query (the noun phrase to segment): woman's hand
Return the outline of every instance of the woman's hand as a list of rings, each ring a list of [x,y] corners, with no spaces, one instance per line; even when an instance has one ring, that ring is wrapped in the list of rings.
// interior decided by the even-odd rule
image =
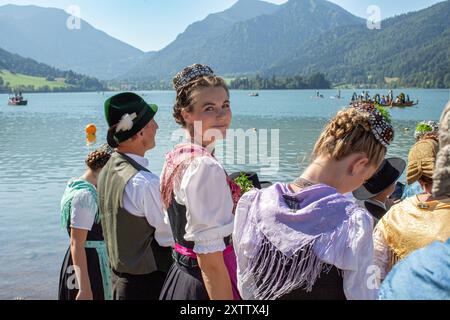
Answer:
[[[93,300],[93,297],[92,290],[90,289],[86,290],[79,290],[78,294],[77,295],[76,300],[82,301]]]

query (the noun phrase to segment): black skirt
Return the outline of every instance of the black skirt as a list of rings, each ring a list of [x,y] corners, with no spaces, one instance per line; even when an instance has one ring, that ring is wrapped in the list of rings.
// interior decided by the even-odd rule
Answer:
[[[304,289],[297,289],[276,300],[347,300],[343,288],[343,279],[341,275],[341,271],[334,266],[333,266],[328,273],[323,272],[314,284],[311,292],[308,292]]]
[[[168,274],[160,296],[160,300],[202,300],[200,301],[210,300],[205,286],[203,280],[200,268],[198,267],[191,267],[189,268],[181,265],[177,262],[174,262]]]
[[[67,250],[61,269],[60,276],[58,298],[60,300],[75,300],[79,290],[76,286],[76,276],[70,249]],[[105,300],[104,289],[99,257],[96,249],[92,248],[85,248],[89,278],[93,296],[93,300]],[[88,232],[87,241],[103,241],[103,237],[102,228],[100,223],[94,223],[92,230]],[[70,228],[68,226],[67,230],[70,237]]]
[[[58,300],[75,300],[79,290],[76,287],[76,277],[71,254],[70,247],[66,253],[60,274],[59,289]],[[97,250],[95,249],[86,248],[87,267],[94,301],[95,300],[104,300],[103,282]]]
[[[157,271],[149,274],[139,275],[125,274],[116,272],[113,270],[111,274],[113,296],[113,300],[130,300],[134,301],[139,300],[158,300],[166,277],[166,273],[161,271]]]

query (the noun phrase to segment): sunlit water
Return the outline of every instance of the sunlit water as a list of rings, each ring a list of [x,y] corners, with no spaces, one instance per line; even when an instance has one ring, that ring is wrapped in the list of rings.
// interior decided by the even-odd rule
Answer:
[[[103,115],[103,101],[113,93],[64,93],[60,94],[26,94],[30,105],[23,107],[7,106],[7,95],[0,95],[0,299],[56,299],[59,273],[64,254],[68,246],[68,235],[59,228],[59,204],[67,179],[83,174],[84,168],[84,158],[95,147],[100,145],[106,133],[106,125]],[[246,91],[232,91],[231,96],[233,115],[233,127],[253,131],[259,136],[266,129],[270,130],[267,137],[269,153],[273,163],[279,163],[279,171],[261,172],[262,162],[249,164],[248,147],[244,155],[245,164],[239,164],[223,157],[226,169],[230,172],[244,170],[255,170],[261,174],[261,180],[289,181],[295,178],[307,164],[315,141],[327,120],[347,103],[353,91],[343,90],[343,100],[329,99],[338,93],[334,90],[322,91],[326,99],[313,99],[315,91],[261,91],[259,97],[250,97]],[[413,135],[415,124],[421,120],[438,120],[445,105],[450,98],[449,90],[406,90],[412,99],[420,99],[420,104],[416,107],[392,110],[396,134],[395,141],[389,151],[389,155],[405,158],[414,140]],[[159,176],[164,159],[164,154],[173,147],[172,134],[178,128],[172,117],[173,92],[144,92],[144,99],[161,106],[156,119],[159,125],[156,148],[147,153],[151,170]],[[87,146],[84,128],[89,123],[96,123],[98,142],[93,146]],[[279,155],[271,155],[271,129],[279,129]]]

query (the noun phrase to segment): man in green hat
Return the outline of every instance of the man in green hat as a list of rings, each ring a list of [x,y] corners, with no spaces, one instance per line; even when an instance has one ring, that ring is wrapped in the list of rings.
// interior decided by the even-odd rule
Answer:
[[[108,144],[116,151],[112,156],[100,175],[98,182],[99,205],[103,230],[112,272],[113,299],[118,300],[157,300],[165,280],[171,261],[171,247],[175,244],[169,225],[164,222],[164,215],[160,192],[160,185],[159,178],[147,169],[148,161],[144,156],[147,151],[155,148],[155,137],[158,126],[154,119],[158,107],[154,105],[149,105],[138,95],[131,93],[122,93],[112,97],[105,102],[105,115],[109,126],[108,135]]]

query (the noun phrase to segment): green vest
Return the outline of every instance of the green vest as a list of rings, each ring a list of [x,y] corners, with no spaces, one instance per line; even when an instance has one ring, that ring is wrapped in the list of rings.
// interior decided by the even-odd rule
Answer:
[[[103,231],[111,266],[113,270],[119,273],[125,273],[135,275],[142,275],[151,273],[157,271],[167,272],[170,266],[171,260],[171,248],[164,248],[159,246],[154,238],[155,228],[150,225],[145,217],[138,217],[131,214],[123,208],[123,196],[127,182],[140,171],[149,171],[124,154],[114,153],[102,171],[98,179],[97,186],[100,213]]]

